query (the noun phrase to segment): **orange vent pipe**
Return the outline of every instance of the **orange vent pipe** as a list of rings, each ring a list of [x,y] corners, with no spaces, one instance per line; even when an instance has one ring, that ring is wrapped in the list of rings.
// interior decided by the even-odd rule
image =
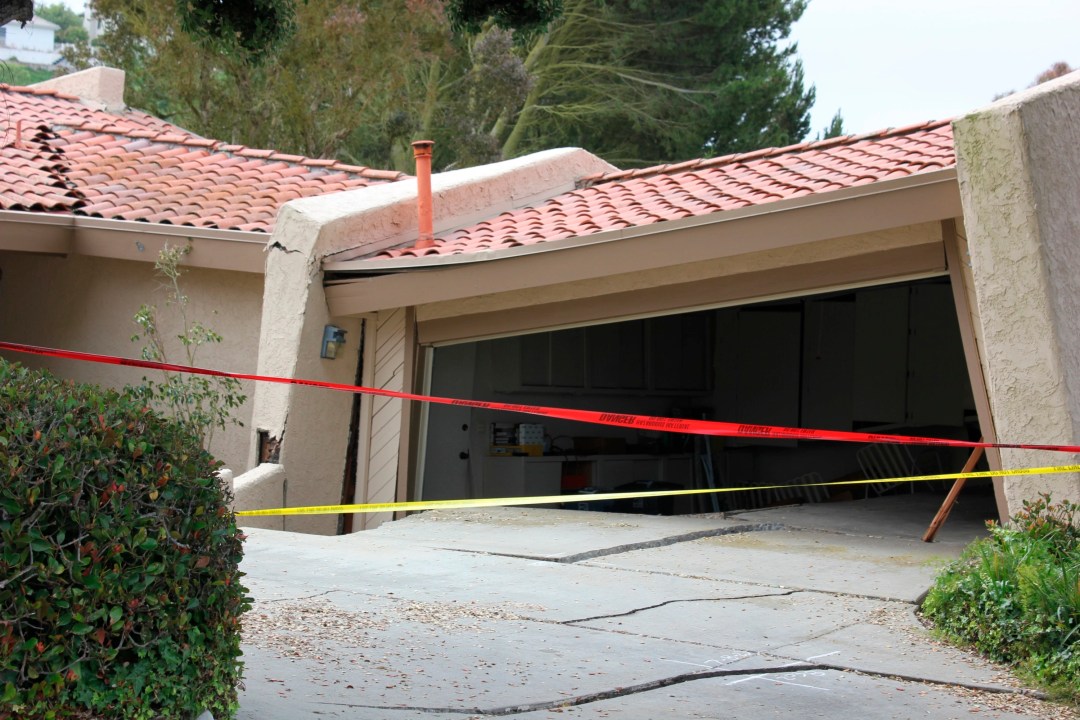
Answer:
[[[419,236],[415,247],[419,249],[434,247],[433,222],[433,206],[431,184],[431,167],[432,153],[434,142],[427,140],[420,140],[412,143],[415,158],[417,183],[418,221],[418,230]]]

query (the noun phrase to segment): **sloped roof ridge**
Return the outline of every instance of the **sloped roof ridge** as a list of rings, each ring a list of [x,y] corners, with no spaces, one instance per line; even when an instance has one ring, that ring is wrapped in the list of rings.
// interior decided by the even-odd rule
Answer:
[[[952,123],[951,119],[924,122],[858,134],[848,135],[794,144],[788,146],[765,148],[742,153],[733,153],[713,158],[704,158],[665,164],[649,167],[592,174],[581,178],[576,185],[580,190],[608,182],[647,177],[654,177],[676,172],[683,172],[720,166],[735,162],[751,161],[850,144],[864,140],[883,139],[905,135],[920,130],[932,130]]]
[[[377,180],[398,180],[408,178],[408,174],[399,171],[385,170],[339,162],[335,159],[312,158],[305,156],[286,153],[270,149],[257,149],[238,144],[205,138],[177,126],[175,131],[158,131],[125,124],[124,116],[116,115],[117,123],[107,123],[91,120],[74,123],[70,122],[52,123],[49,128],[62,128],[165,143],[174,146],[195,147],[232,156],[283,162],[308,167],[321,167],[331,170],[350,173]],[[81,102],[82,98],[56,90],[10,85],[0,82],[0,89]],[[153,117],[135,109],[137,114]]]
[[[0,90],[4,90],[42,96],[52,96],[60,99],[81,101],[80,97],[53,89],[37,88],[26,86],[11,85],[6,83],[0,83]]]
[[[336,159],[309,158],[202,137],[172,123],[131,108],[111,110],[58,90],[1,84],[0,89],[0,209],[76,215],[156,224],[265,233],[273,232],[280,207],[291,200],[406,179],[405,173],[347,164]]]
[[[232,157],[238,157],[281,162],[296,166],[315,167],[355,174],[371,179],[388,180],[399,180],[409,177],[406,173],[374,169],[369,167],[346,164],[333,159],[323,159],[285,153],[274,150],[256,149],[244,146],[206,138],[186,132],[160,132],[139,127],[127,127],[121,124],[88,122],[79,123],[54,123],[50,128],[60,128],[162,143],[175,147],[186,147],[202,149]]]

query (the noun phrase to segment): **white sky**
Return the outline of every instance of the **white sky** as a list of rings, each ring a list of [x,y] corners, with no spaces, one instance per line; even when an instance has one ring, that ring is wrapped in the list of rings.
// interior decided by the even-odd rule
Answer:
[[[1028,87],[1036,76],[1056,62],[1064,61],[1074,68],[1080,66],[1080,2],[1073,0],[811,0],[792,34],[803,62],[806,81],[816,86],[817,98],[812,114],[812,137],[828,124],[836,110],[841,108],[846,132],[859,133],[930,120],[951,118],[990,103],[995,95]]]
[[[1080,0],[812,0],[792,33],[804,65],[806,83],[816,85],[817,99],[812,114],[811,138],[822,130],[840,108],[847,132],[859,133],[924,121],[951,118],[989,103],[996,94],[1027,88],[1038,74],[1059,60],[1080,68]],[[62,0],[80,13],[85,0]]]

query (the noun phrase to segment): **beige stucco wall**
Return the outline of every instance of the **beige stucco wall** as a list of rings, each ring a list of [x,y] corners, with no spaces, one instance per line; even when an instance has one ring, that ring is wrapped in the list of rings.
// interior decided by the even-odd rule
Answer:
[[[55,257],[0,251],[0,338],[7,341],[138,358],[141,345],[130,341],[137,328],[131,319],[143,303],[157,304],[164,336],[175,336],[180,331],[176,315],[167,306],[152,264],[81,256]],[[222,344],[205,346],[197,358],[197,365],[249,373],[255,370],[262,299],[262,276],[255,274],[193,268],[182,277],[183,288],[190,298],[189,314],[223,335]],[[149,372],[134,368],[86,363],[11,353],[6,357],[33,367],[46,367],[64,377],[113,386],[139,383]],[[246,426],[231,426],[216,436],[211,451],[237,473],[247,469],[252,390],[251,383],[244,383],[244,392],[249,398],[236,415]],[[184,362],[180,348],[175,346],[171,361]]]
[[[954,122],[961,194],[984,352],[982,358],[999,442],[1080,443],[1080,192],[1080,72],[1072,74],[1010,97]],[[1010,477],[1004,485],[1010,512],[1017,512],[1023,500],[1048,491],[1056,498],[1080,501],[1080,477],[1072,475]],[[1006,450],[1000,454],[1005,468],[1033,467],[1077,462],[1076,458],[1042,452]]]
[[[280,464],[263,463],[232,479],[232,487],[234,499],[233,508],[236,511],[270,509],[282,507],[284,503],[286,480],[284,468]],[[278,530],[284,530],[285,517],[278,516],[245,516],[237,519],[237,524],[242,527],[254,527]]]
[[[259,374],[349,384],[354,383],[358,361],[359,319],[330,318],[322,292],[322,278],[318,263],[314,256],[322,227],[321,218],[286,206],[280,213],[267,264],[262,327],[257,359]],[[255,432],[264,431],[279,444],[279,460],[287,478],[284,495],[286,506],[328,505],[341,503],[352,394],[296,385],[262,383],[256,390],[251,423]],[[334,535],[339,524],[337,515],[286,516],[284,530]],[[323,329],[329,323],[346,330],[346,343],[335,360],[320,358]],[[252,443],[250,462],[255,464],[257,447]]]
[[[125,72],[116,68],[102,67],[94,67],[47,80],[31,86],[42,89],[51,89],[77,96],[89,103],[114,112],[123,111],[126,107],[124,100]]]
[[[328,255],[342,259],[407,242],[417,234],[416,183],[412,180],[290,202],[282,208],[268,249],[258,373],[353,384],[358,364],[359,317],[331,317],[323,288],[322,262]],[[253,427],[281,440],[280,460],[287,477],[285,492],[287,506],[336,504],[341,501],[352,399],[350,394],[289,385],[262,385],[257,389],[253,410]],[[432,179],[436,232],[568,190],[579,176],[611,168],[607,163],[581,150],[561,149],[501,163],[437,175]],[[333,361],[319,360],[318,349],[324,326],[330,322],[349,331],[345,356]],[[337,531],[337,515],[302,515],[285,518],[286,530],[330,534]],[[377,456],[378,466],[402,473],[397,445],[391,453]],[[381,497],[392,484],[386,473],[378,476],[379,487],[369,489]],[[386,343],[375,324],[369,324],[367,343]],[[366,476],[357,478],[357,497],[369,495]],[[412,379],[397,376],[395,384],[405,387]],[[363,460],[359,465],[365,473],[371,464]],[[369,447],[373,456],[382,448]]]

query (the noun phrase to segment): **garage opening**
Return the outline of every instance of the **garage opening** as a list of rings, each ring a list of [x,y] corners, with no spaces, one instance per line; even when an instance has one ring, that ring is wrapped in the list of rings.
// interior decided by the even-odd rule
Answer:
[[[435,395],[615,412],[788,426],[978,440],[980,432],[949,279],[933,279],[442,346],[432,350],[429,391]],[[816,441],[709,438],[599,426],[502,412],[434,405],[428,409],[417,498],[430,499],[564,495],[567,508],[670,514],[742,510],[796,503],[832,502],[902,494],[945,493],[947,484],[878,483],[835,487],[797,487],[805,483],[959,471],[971,451],[964,449],[882,446]],[[687,489],[711,487],[740,488],[737,492],[617,502],[580,502],[591,493],[645,489]],[[974,481],[963,493],[987,498],[987,517],[994,517],[991,482]]]

